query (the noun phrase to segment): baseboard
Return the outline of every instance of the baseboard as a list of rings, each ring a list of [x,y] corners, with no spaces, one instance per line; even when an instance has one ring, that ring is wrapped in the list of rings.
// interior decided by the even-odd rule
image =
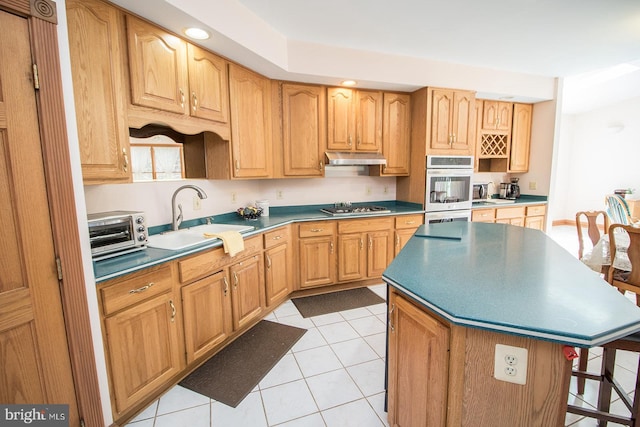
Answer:
[[[574,219],[560,219],[558,220],[553,220],[552,222],[552,226],[571,226],[575,227],[576,225],[576,220]],[[604,224],[597,224],[598,228],[601,232],[604,232]],[[585,222],[581,222],[581,226],[585,228],[589,225]]]

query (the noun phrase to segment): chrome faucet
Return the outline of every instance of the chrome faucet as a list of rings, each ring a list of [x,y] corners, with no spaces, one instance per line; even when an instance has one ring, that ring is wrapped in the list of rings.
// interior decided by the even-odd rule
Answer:
[[[197,195],[200,199],[206,199],[207,197],[206,193],[200,188],[194,185],[189,184],[180,187],[173,192],[171,207],[172,205],[172,227],[173,231],[178,230],[180,225],[183,220],[183,213],[181,204],[177,204],[178,214],[176,217],[176,197],[179,192],[184,189],[190,188],[196,191]]]

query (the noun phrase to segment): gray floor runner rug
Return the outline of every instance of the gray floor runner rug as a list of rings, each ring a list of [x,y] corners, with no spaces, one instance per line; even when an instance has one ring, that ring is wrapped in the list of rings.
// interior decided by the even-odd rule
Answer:
[[[386,302],[385,300],[369,289],[365,287],[313,296],[297,298],[291,300],[296,305],[302,316],[306,318],[330,313],[373,305]]]
[[[255,387],[260,381],[277,363],[302,336],[307,330],[299,328],[263,320],[257,324],[198,368],[183,380],[179,385],[235,408]]]

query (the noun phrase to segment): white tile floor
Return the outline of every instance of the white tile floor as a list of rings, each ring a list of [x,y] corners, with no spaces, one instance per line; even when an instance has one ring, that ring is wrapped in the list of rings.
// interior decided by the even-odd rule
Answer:
[[[294,427],[345,427],[356,426],[371,427],[388,426],[384,409],[384,372],[386,305],[382,304],[305,319],[301,316],[292,302],[286,301],[265,319],[308,329],[303,336],[237,408],[232,408],[179,386],[174,387],[130,422],[126,427],[256,427],[271,426]],[[616,377],[629,390],[633,389],[639,356],[626,352],[618,352]],[[572,378],[569,401],[573,404],[593,407],[597,398],[597,383],[587,380],[585,395],[576,396],[576,381]],[[549,235],[573,254],[577,253],[577,239],[574,227],[553,227]],[[578,427],[596,426],[595,420],[567,414],[565,426]],[[595,373],[600,369],[601,350],[597,348],[590,351],[589,369]],[[373,291],[385,298],[387,293],[383,284],[370,287]],[[620,414],[627,414],[626,409],[617,398],[612,407]]]

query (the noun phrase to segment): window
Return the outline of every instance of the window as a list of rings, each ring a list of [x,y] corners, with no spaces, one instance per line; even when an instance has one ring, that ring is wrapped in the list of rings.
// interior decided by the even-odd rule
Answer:
[[[131,147],[133,182],[159,180],[178,180],[184,178],[184,161],[182,145],[163,135],[155,135],[145,139],[130,137]]]

